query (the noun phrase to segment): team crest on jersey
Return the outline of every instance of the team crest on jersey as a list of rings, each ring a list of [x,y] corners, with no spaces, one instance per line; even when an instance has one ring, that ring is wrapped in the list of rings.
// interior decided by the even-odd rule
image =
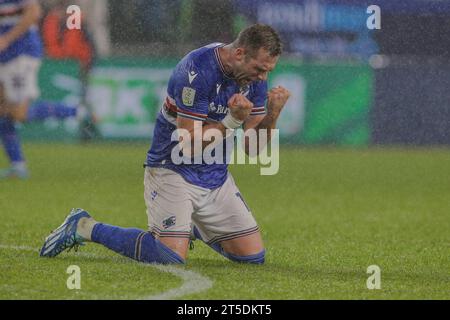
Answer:
[[[196,90],[192,88],[186,87],[184,87],[182,93],[182,100],[184,105],[187,106],[193,106],[194,102],[195,94],[196,94]]]

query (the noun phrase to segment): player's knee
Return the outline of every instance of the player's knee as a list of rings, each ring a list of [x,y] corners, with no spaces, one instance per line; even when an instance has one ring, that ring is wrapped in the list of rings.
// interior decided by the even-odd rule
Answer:
[[[264,264],[265,260],[265,249],[263,249],[263,250],[256,254],[244,256],[234,255],[235,254],[226,253],[223,255],[232,261],[241,263],[260,264]]]

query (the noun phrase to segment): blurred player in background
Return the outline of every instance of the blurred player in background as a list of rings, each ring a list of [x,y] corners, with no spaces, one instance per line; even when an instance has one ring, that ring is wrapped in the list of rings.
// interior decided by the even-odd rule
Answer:
[[[30,102],[39,96],[37,77],[42,55],[42,46],[37,26],[41,13],[41,7],[37,1],[29,0],[0,0],[0,134],[3,146],[11,164],[10,168],[0,172],[0,177],[13,177],[26,178],[28,174],[18,135],[15,126],[15,122],[25,122],[28,117],[28,109]]]
[[[54,257],[66,249],[91,241],[101,244],[116,252],[139,261],[151,263],[184,263],[191,238],[201,239],[213,249],[232,261],[249,263],[262,264],[265,258],[265,251],[258,226],[250,210],[244,201],[227,168],[229,163],[175,164],[172,158],[172,149],[177,146],[177,141],[171,141],[172,133],[178,129],[183,129],[196,139],[203,141],[202,150],[213,141],[204,139],[210,129],[216,129],[221,135],[221,141],[229,139],[226,135],[242,125],[244,130],[267,131],[268,139],[290,94],[285,88],[277,87],[267,91],[267,75],[274,69],[282,50],[279,35],[268,25],[253,25],[242,31],[232,44],[214,43],[191,52],[178,63],[169,81],[166,101],[157,119],[152,145],[148,153],[144,180],[145,190],[144,195],[147,209],[150,232],[137,229],[127,229],[96,222],[84,209],[73,209],[61,226],[47,237],[40,253],[41,256]],[[185,156],[196,156],[194,152]],[[204,129],[197,131],[196,126]]]
[[[38,24],[42,13],[41,6],[37,0],[0,0],[0,139],[10,163],[10,167],[0,171],[0,178],[27,178],[29,174],[24,157],[15,124],[30,121],[41,121],[51,117],[62,119],[77,116],[77,106],[68,106],[58,102],[37,101],[30,107],[33,101],[39,96],[38,79],[38,74],[43,53],[42,43],[38,28]]]

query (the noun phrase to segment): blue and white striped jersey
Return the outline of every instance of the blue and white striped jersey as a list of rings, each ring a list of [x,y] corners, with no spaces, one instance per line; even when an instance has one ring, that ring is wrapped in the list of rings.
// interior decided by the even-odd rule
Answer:
[[[0,52],[0,63],[5,63],[21,55],[27,55],[38,58],[42,57],[42,43],[37,26],[31,26],[29,30],[13,43],[6,49]],[[20,20],[23,14],[25,6],[38,0],[0,0],[0,37],[13,28]]]

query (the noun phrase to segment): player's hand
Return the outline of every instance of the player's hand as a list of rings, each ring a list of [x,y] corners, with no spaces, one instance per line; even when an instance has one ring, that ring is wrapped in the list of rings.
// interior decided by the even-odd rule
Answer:
[[[230,113],[236,120],[245,121],[249,115],[253,107],[253,103],[248,100],[244,95],[240,94],[234,94],[228,101],[228,107],[230,111]]]
[[[267,105],[268,113],[270,113],[278,116],[286,103],[290,96],[290,92],[286,89],[280,86],[271,89],[268,93],[268,100]]]
[[[5,38],[7,37],[1,37],[0,35],[0,52],[4,51],[6,49],[10,46],[10,42]]]

